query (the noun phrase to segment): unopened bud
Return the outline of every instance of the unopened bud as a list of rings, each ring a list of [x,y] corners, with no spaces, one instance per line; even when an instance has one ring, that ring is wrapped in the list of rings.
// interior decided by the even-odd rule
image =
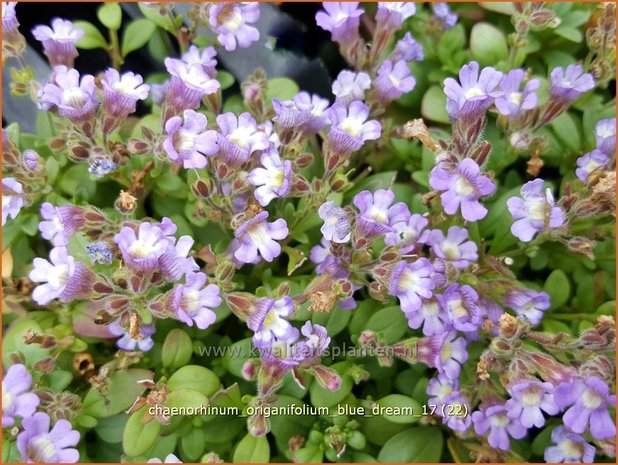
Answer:
[[[341,376],[334,370],[330,368],[326,367],[322,365],[316,365],[310,370],[319,384],[325,389],[332,392],[337,391],[341,385]]]
[[[509,314],[505,313],[500,316],[499,323],[499,328],[500,332],[504,337],[511,338],[516,334],[518,327],[518,322],[516,318]]]

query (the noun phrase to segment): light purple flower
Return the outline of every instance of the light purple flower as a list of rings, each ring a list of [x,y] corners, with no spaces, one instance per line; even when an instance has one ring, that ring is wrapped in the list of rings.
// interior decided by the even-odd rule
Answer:
[[[17,2],[2,2],[2,33],[8,37],[16,35],[18,32],[19,23],[16,16],[15,9]]]
[[[486,67],[481,70],[477,62],[473,61],[462,67],[459,73],[459,82],[452,78],[448,78],[444,80],[444,92],[447,97],[447,110],[450,117],[454,119],[458,119],[462,117],[473,116],[483,113],[493,103],[495,98],[501,95],[501,92],[496,89],[503,76],[502,73],[490,67]]]
[[[68,254],[68,250],[64,247],[54,247],[50,252],[50,261],[38,257],[33,260],[33,268],[29,275],[31,281],[42,283],[35,288],[32,295],[33,299],[40,305],[45,305],[58,297],[62,302],[69,302],[81,296],[86,295],[91,292],[94,279],[92,272]]]
[[[615,421],[608,412],[608,408],[616,406],[616,396],[611,394],[607,383],[595,376],[590,376],[584,380],[575,380],[571,382],[563,382],[555,390],[555,401],[562,410],[569,406],[563,417],[564,425],[576,434],[583,434],[588,426],[593,438],[599,440],[616,437],[616,431]]]
[[[41,103],[44,108],[49,108],[56,107],[59,115],[67,118],[73,122],[78,123],[85,122],[93,117],[98,106],[98,101],[96,95],[96,87],[93,75],[85,75],[80,79],[80,75],[78,71],[74,69],[70,69],[63,65],[55,66],[50,82],[44,85],[42,89],[41,99]]]
[[[257,187],[254,193],[255,197],[262,206],[266,206],[275,198],[280,198],[284,197],[290,192],[292,179],[292,164],[290,160],[281,160],[275,148],[263,153],[260,158],[262,166],[253,169],[249,174],[247,179],[250,184]]]
[[[424,58],[424,53],[422,45],[416,41],[410,32],[406,32],[404,36],[397,42],[394,49],[389,58],[391,61],[396,62],[403,59],[405,62],[418,61],[422,61]]]
[[[136,104],[138,100],[145,100],[148,96],[150,86],[143,83],[143,77],[132,72],[127,72],[121,75],[114,68],[108,68],[105,73],[105,78],[100,81],[103,87],[103,106],[106,112],[115,117],[123,118],[136,111]]]
[[[15,219],[26,202],[25,201],[23,188],[21,183],[20,183],[13,178],[2,178],[2,225],[4,226],[9,216],[13,219]]]
[[[237,46],[241,48],[248,48],[254,42],[259,41],[259,33],[258,29],[249,25],[258,21],[260,17],[259,2],[244,2],[242,3],[214,3],[210,9],[210,14],[209,23],[213,31],[217,34],[217,38],[222,46],[229,52],[235,50]]]
[[[179,458],[174,455],[175,454],[169,453],[165,458],[163,462],[158,458],[152,458],[147,461],[147,463],[183,463]]]
[[[590,73],[583,73],[583,69],[581,65],[571,64],[565,68],[559,67],[554,68],[550,75],[552,85],[549,91],[550,95],[557,100],[568,104],[576,100],[582,94],[593,89],[595,85],[593,77]]]
[[[336,98],[336,103],[340,104],[347,107],[354,101],[363,101],[365,97],[365,91],[371,87],[371,80],[368,74],[364,72],[358,72],[358,73],[348,70],[342,70],[337,77],[332,86],[332,91]]]
[[[275,241],[284,239],[290,234],[285,219],[278,219],[271,223],[267,223],[268,212],[262,212],[248,220],[235,231],[235,237],[240,243],[240,245],[233,255],[242,263],[253,263],[258,256],[258,251],[264,260],[271,262],[281,253],[281,245]]]
[[[578,178],[584,183],[592,173],[596,171],[602,171],[606,169],[609,164],[609,157],[600,150],[596,149],[578,158],[576,162],[578,167],[575,171]]]
[[[447,261],[453,265],[456,269],[465,269],[472,263],[476,262],[478,258],[477,246],[475,242],[468,240],[468,229],[461,227],[453,226],[448,229],[446,238],[441,230],[432,230],[428,237],[427,242],[431,247],[432,252],[439,258]]]
[[[431,297],[435,285],[431,277],[434,269],[426,258],[420,258],[412,263],[402,261],[395,265],[389,276],[389,293],[394,296],[399,298],[402,311],[406,314],[419,310],[422,305],[422,298],[427,299]]]
[[[359,7],[359,2],[322,2],[323,9],[316,13],[316,22],[318,26],[327,31],[331,32],[332,40],[344,46],[351,44],[358,36],[360,17],[365,11]]]
[[[455,26],[458,19],[458,15],[450,10],[448,3],[444,2],[431,3],[434,14],[441,22],[444,29],[449,29]]]
[[[442,296],[434,294],[431,298],[423,299],[421,305],[418,309],[405,313],[410,328],[417,329],[423,326],[422,331],[425,336],[441,335],[449,325],[449,319]]]
[[[307,104],[301,101],[293,100],[282,101],[273,97],[272,101],[275,114],[274,120],[281,128],[299,128],[309,121],[311,117],[312,104]]]
[[[470,414],[471,409],[468,401],[459,391],[455,391],[444,398],[443,404],[445,408],[444,411],[443,422],[446,426],[455,431],[467,431],[470,427],[472,423],[472,418]]]
[[[202,64],[188,64],[181,60],[167,57],[164,61],[165,66],[171,77],[166,89],[166,103],[170,105],[176,113],[188,109],[195,109],[199,107],[203,96],[215,93],[220,87],[220,83],[205,72]]]
[[[507,206],[511,214],[516,221],[512,225],[511,230],[512,234],[523,242],[527,242],[531,241],[535,234],[550,229],[558,228],[563,225],[565,220],[565,216],[563,210],[555,205],[554,199],[549,188],[543,190],[544,181],[540,177],[524,184],[521,190],[521,197],[512,197],[507,200]]]
[[[544,459],[547,463],[593,463],[595,455],[595,447],[587,443],[583,437],[570,431],[561,425],[552,429],[551,440],[556,445],[545,448]]]
[[[41,207],[40,213],[44,221],[39,222],[39,227],[42,237],[50,241],[55,246],[66,246],[70,238],[86,224],[85,211],[79,207],[69,204],[56,207],[48,202],[44,202]]]
[[[349,241],[351,236],[351,225],[347,214],[345,210],[337,206],[332,202],[326,202],[319,207],[318,214],[324,222],[321,228],[321,231],[325,239],[336,243],[345,243]]]
[[[427,402],[428,405],[435,405],[436,407],[435,413],[441,416],[442,407],[444,404],[444,399],[454,393],[458,393],[458,380],[447,377],[442,374],[438,374],[430,379],[426,391],[426,393],[431,396]]]
[[[270,144],[267,133],[259,128],[254,118],[247,112],[241,114],[237,117],[234,113],[229,112],[217,116],[216,120],[220,130],[217,141],[220,149],[219,154],[230,165],[236,167],[246,163],[254,152],[268,149]]]
[[[429,182],[433,189],[443,192],[441,196],[442,204],[446,213],[453,216],[460,207],[463,218],[467,221],[478,221],[486,216],[488,210],[477,200],[482,196],[487,196],[493,194],[495,190],[495,184],[485,175],[481,174],[478,164],[470,158],[466,158],[452,169],[446,169],[439,165],[432,169]]]
[[[385,234],[385,244],[389,246],[394,246],[399,245],[399,249],[400,253],[405,254],[410,253],[419,246],[423,244],[428,236],[425,229],[428,224],[428,219],[419,214],[412,214],[407,221],[401,221],[397,222],[392,225],[393,231]]]
[[[520,423],[518,419],[514,418],[510,418],[507,414],[509,409],[504,405],[496,405],[476,411],[472,413],[472,419],[475,431],[479,435],[483,435],[489,432],[488,439],[489,444],[494,448],[506,451],[510,449],[510,444],[509,435],[515,439],[521,439],[527,434],[527,428]]]
[[[253,342],[256,347],[261,348],[270,348],[275,341],[293,342],[299,337],[299,331],[289,323],[288,318],[295,312],[295,307],[292,298],[287,295],[279,299],[265,298],[260,299],[256,304],[257,310],[255,314],[250,317],[247,324],[250,329],[254,331]]]
[[[115,336],[122,336],[116,341],[116,345],[121,349],[125,351],[134,351],[138,350],[144,352],[150,351],[154,345],[154,342],[151,337],[155,332],[155,327],[153,324],[141,325],[139,333],[135,338],[131,336],[131,334],[120,325],[119,321],[114,321],[108,326],[109,332]]]
[[[500,114],[507,116],[513,119],[520,115],[524,111],[534,108],[537,104],[537,96],[534,91],[539,88],[541,82],[537,79],[532,79],[527,82],[523,90],[521,88],[525,74],[524,70],[520,69],[513,69],[504,76],[499,86],[502,95],[496,98],[495,104]]]
[[[39,174],[45,171],[45,164],[43,159],[36,151],[31,149],[27,149],[22,153],[22,157],[23,163],[26,169],[31,172]]]
[[[2,427],[12,427],[15,423],[15,417],[27,418],[33,415],[39,403],[39,399],[36,394],[29,392],[32,384],[32,377],[23,364],[16,364],[11,366],[3,377],[2,382]]]
[[[351,103],[347,110],[342,104],[334,104],[329,110],[329,114],[332,126],[328,134],[328,138],[333,150],[341,153],[348,154],[358,151],[364,144],[367,140],[375,140],[379,138],[381,134],[381,126],[379,122],[375,120],[371,120],[367,121],[370,112],[368,107],[360,101],[356,101]]]
[[[384,105],[390,102],[398,99],[404,94],[411,91],[415,86],[416,82],[415,78],[411,75],[409,68],[406,62],[402,60],[395,62],[387,60],[378,68],[377,76],[374,82],[375,96],[380,103]]]
[[[614,157],[616,150],[616,118],[600,120],[595,126],[596,148],[609,157]]]
[[[16,446],[21,455],[22,461],[28,463],[77,463],[80,456],[78,450],[74,448],[80,440],[80,435],[78,431],[73,430],[70,422],[63,419],[58,420],[50,431],[50,424],[51,420],[47,413],[39,412],[30,417],[23,420],[23,431],[17,435]]]
[[[316,94],[312,95],[303,91],[296,95],[293,100],[297,107],[307,107],[311,106],[310,115],[309,119],[302,125],[303,132],[307,135],[311,135],[321,131],[329,124],[328,112],[327,110],[330,104],[328,100],[323,98]]]
[[[367,190],[362,191],[354,197],[353,203],[358,209],[360,213],[356,220],[356,227],[360,237],[370,239],[383,234],[394,231],[393,225],[399,223],[408,221],[410,217],[410,213],[406,204],[402,202],[398,202],[393,205],[392,204],[395,199],[395,195],[391,189],[380,189],[373,193]]]
[[[311,364],[322,355],[327,348],[331,340],[327,333],[326,328],[318,324],[314,324],[309,320],[305,322],[301,328],[301,333],[306,339],[298,342],[294,347],[294,352],[296,353],[296,357],[305,364]]]
[[[206,116],[191,109],[183,111],[183,117],[177,116],[172,117],[166,122],[165,126],[167,137],[163,143],[163,148],[167,155],[171,160],[187,169],[191,168],[200,169],[204,168],[207,164],[207,156],[212,156],[218,152],[217,137],[216,131],[212,130],[206,130],[208,122]]]
[[[341,278],[347,278],[350,274],[341,259],[332,255],[330,248],[331,246],[330,241],[322,237],[320,245],[313,246],[310,252],[310,260],[317,265],[316,270],[316,274],[321,275],[327,273],[336,279]]]
[[[449,378],[454,379],[458,378],[461,370],[461,366],[468,358],[468,354],[466,348],[466,340],[462,337],[457,337],[456,331],[445,331],[440,337],[441,347],[440,351],[436,358],[435,364],[439,373],[444,375]]]
[[[75,27],[71,21],[65,20],[58,18],[54,18],[51,22],[51,27],[44,25],[38,25],[32,31],[34,38],[43,44],[44,52],[53,68],[58,65],[64,65],[68,67],[72,67],[75,59],[78,55],[76,47],[76,43],[84,34],[83,30]]]
[[[415,14],[416,10],[416,6],[414,2],[378,2],[378,8],[376,14],[376,21],[391,29],[399,29],[404,21]]]
[[[466,332],[471,331],[475,331],[481,323],[481,315],[478,306],[478,294],[470,286],[466,285],[452,284],[446,290],[443,295],[444,305],[450,318],[451,322],[455,329]]]
[[[216,69],[217,61],[215,58],[217,54],[215,49],[211,46],[206,47],[201,51],[196,45],[191,45],[187,51],[181,56],[181,60],[190,65],[200,65],[205,73],[212,78],[216,78]]]
[[[538,325],[544,316],[544,311],[550,308],[550,299],[548,293],[533,290],[513,288],[506,293],[504,297],[505,304],[514,310],[519,316],[524,318],[534,326]]]
[[[545,423],[545,419],[543,415],[543,411],[549,415],[554,415],[558,413],[559,409],[554,399],[554,386],[550,383],[541,381],[534,379],[525,379],[520,381],[511,383],[507,389],[512,398],[507,401],[506,406],[508,410],[508,416],[513,419],[519,419],[522,425],[528,428],[536,427],[541,428]]]
[[[186,273],[185,279],[186,283],[178,285],[172,290],[168,304],[175,317],[189,326],[195,326],[200,329],[206,329],[216,321],[216,315],[212,309],[216,308],[221,305],[222,300],[220,296],[219,289],[215,284],[207,284],[207,277],[204,273],[198,272]]]

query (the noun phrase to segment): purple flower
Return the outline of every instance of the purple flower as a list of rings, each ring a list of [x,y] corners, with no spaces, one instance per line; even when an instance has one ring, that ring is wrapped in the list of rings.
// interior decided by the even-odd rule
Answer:
[[[368,107],[360,101],[353,101],[347,110],[342,104],[334,104],[329,110],[329,114],[332,126],[328,134],[328,138],[333,150],[342,153],[352,153],[358,151],[364,144],[367,140],[375,140],[379,138],[381,134],[381,126],[379,122],[375,120],[366,121],[370,112]]]
[[[281,253],[281,246],[275,241],[284,239],[290,234],[285,219],[277,219],[275,222],[269,223],[265,220],[268,218],[268,212],[261,212],[241,225],[235,232],[235,237],[240,243],[240,245],[233,255],[242,263],[252,263],[258,258],[258,251],[264,260],[270,262]]]
[[[55,246],[66,246],[70,238],[84,226],[86,222],[85,213],[83,209],[73,205],[68,204],[57,207],[48,202],[44,202],[41,207],[40,213],[44,221],[39,222],[39,230],[43,238],[47,239]]]
[[[25,201],[23,188],[21,183],[20,183],[13,178],[2,178],[2,225],[4,226],[9,216],[13,219],[15,219],[26,202]]]
[[[492,195],[495,190],[495,184],[485,175],[481,174],[478,164],[470,158],[466,158],[453,168],[449,170],[438,165],[432,169],[429,182],[433,189],[443,192],[441,196],[442,204],[446,213],[453,216],[460,207],[462,216],[467,221],[477,221],[485,217],[488,210],[477,201],[482,196]]]
[[[257,28],[249,25],[258,21],[260,17],[260,11],[258,2],[235,3],[216,3],[211,6],[209,22],[212,29],[216,34],[220,44],[229,52],[235,50],[237,46],[241,48],[248,48],[254,42],[259,41],[259,32]]]
[[[504,404],[491,406],[485,409],[479,410],[472,413],[472,419],[475,431],[479,435],[483,435],[489,432],[488,441],[490,445],[494,448],[502,450],[510,450],[510,444],[509,435],[516,439],[521,439],[527,434],[527,428],[520,423],[518,419],[511,418],[507,415],[508,409]]]
[[[398,99],[404,94],[411,91],[414,87],[416,83],[415,79],[411,74],[408,66],[406,62],[402,60],[395,62],[387,60],[378,68],[377,76],[374,82],[375,94],[378,101],[384,105],[394,100]]]
[[[403,59],[405,62],[418,61],[422,61],[424,58],[424,53],[422,45],[416,41],[410,32],[406,32],[404,36],[397,42],[394,49],[389,58],[391,61],[396,62]]]
[[[18,2],[2,2],[2,31],[3,35],[12,36],[18,34],[18,30],[19,24],[15,12],[15,8]]]
[[[468,401],[459,391],[455,391],[444,398],[443,404],[444,406],[444,410],[443,423],[451,429],[455,431],[465,431],[469,429],[473,420],[469,413],[471,409]]]
[[[329,101],[317,95],[311,95],[303,91],[296,95],[293,100],[298,108],[311,106],[309,119],[302,125],[303,132],[307,135],[311,135],[321,131],[329,124],[328,113]]]
[[[615,437],[616,433],[615,424],[609,413],[608,408],[616,405],[616,396],[610,393],[608,385],[601,379],[595,376],[591,376],[583,380],[575,380],[571,382],[563,382],[555,390],[555,401],[562,410],[569,406],[563,417],[564,425],[576,434],[583,434],[588,426],[593,438],[599,440]]]
[[[216,131],[212,130],[206,130],[208,122],[206,116],[191,109],[183,111],[183,117],[177,116],[172,117],[166,122],[165,127],[168,136],[163,143],[163,148],[167,155],[171,160],[187,169],[191,168],[200,169],[204,168],[207,164],[207,156],[212,156],[218,152],[217,137]]]
[[[416,6],[414,2],[378,2],[378,7],[376,15],[376,21],[391,29],[399,29],[404,21],[415,14],[416,10]]]
[[[436,414],[440,415],[444,404],[444,399],[454,393],[458,393],[458,380],[450,378],[442,374],[438,374],[430,379],[427,387],[426,392],[431,398],[427,402],[428,405],[436,405]]]
[[[392,225],[393,231],[385,234],[385,244],[389,246],[394,246],[399,245],[399,252],[403,254],[409,253],[425,242],[426,237],[425,230],[428,224],[428,219],[419,214],[412,214],[407,221],[401,221],[397,222]]]
[[[616,148],[616,118],[607,119],[601,120],[595,125],[596,148],[608,156],[611,157],[615,156]]]
[[[215,93],[220,87],[220,83],[205,72],[202,64],[188,64],[181,60],[167,57],[164,61],[167,71],[172,75],[166,90],[166,102],[172,107],[175,112],[180,112],[187,109],[195,109],[199,107],[203,96]]]
[[[301,101],[292,100],[282,101],[273,97],[272,101],[275,114],[274,121],[283,128],[298,128],[308,122],[311,117],[311,111],[314,107]]]
[[[353,203],[359,210],[360,214],[357,218],[356,225],[360,237],[370,239],[383,234],[394,231],[393,225],[402,222],[406,222],[410,217],[410,213],[406,204],[401,202],[391,205],[395,199],[395,195],[391,189],[380,189],[373,193],[367,190],[362,191],[354,197]]]
[[[201,52],[197,46],[191,45],[187,51],[181,56],[181,60],[190,65],[200,65],[205,73],[212,78],[216,78],[216,69],[217,61],[215,58],[217,54],[215,49],[211,46],[205,47]]]
[[[578,158],[576,163],[578,167],[575,171],[578,178],[583,182],[585,182],[592,172],[605,170],[609,164],[609,157],[600,150],[596,149]]]
[[[322,237],[320,245],[313,246],[310,252],[310,260],[319,266],[316,267],[316,273],[320,275],[328,273],[335,279],[348,277],[349,273],[345,265],[341,259],[332,255],[330,247],[331,247],[330,241]]]
[[[478,257],[476,242],[468,241],[468,229],[461,227],[453,226],[448,229],[446,238],[441,230],[432,230],[428,237],[427,242],[431,247],[432,252],[439,258],[448,261],[457,269],[465,269],[472,263],[477,261]]]
[[[306,339],[297,343],[294,348],[297,358],[306,364],[311,364],[322,355],[327,348],[331,340],[327,333],[326,328],[318,324],[314,324],[310,321],[306,321],[301,328],[301,333]]]
[[[350,45],[358,36],[358,30],[360,21],[359,17],[364,13],[364,9],[359,8],[359,2],[323,2],[322,5],[324,9],[319,11],[315,17],[317,25],[323,29],[330,32],[333,40],[341,45]]]
[[[85,122],[93,117],[98,106],[98,101],[96,97],[96,87],[93,75],[85,75],[80,79],[80,75],[78,71],[74,69],[70,69],[63,65],[55,66],[51,81],[42,87],[41,104],[46,108],[56,107],[59,115],[67,118],[73,122],[78,123]]]
[[[128,72],[120,75],[118,71],[112,68],[108,68],[105,73],[105,78],[100,81],[103,87],[103,106],[106,112],[115,117],[123,118],[136,111],[136,104],[138,100],[144,100],[147,98],[150,86],[143,83],[143,77],[132,72]]]
[[[36,40],[42,42],[45,55],[47,56],[51,66],[64,65],[68,67],[72,67],[75,59],[78,55],[76,47],[76,43],[84,34],[83,30],[75,27],[71,21],[65,20],[58,18],[54,18],[51,23],[51,27],[44,25],[38,25],[31,31]]]
[[[151,337],[155,332],[155,327],[153,324],[145,325],[141,325],[139,332],[135,338],[126,330],[120,325],[119,321],[114,321],[108,326],[109,332],[115,336],[122,336],[116,341],[116,345],[121,349],[125,351],[134,351],[138,350],[144,352],[150,351],[154,345],[154,342]]]
[[[44,161],[42,158],[35,150],[27,149],[22,154],[23,159],[23,163],[27,170],[36,173],[40,173],[44,172],[45,168]]]
[[[577,434],[571,432],[566,428],[559,426],[552,429],[551,439],[555,446],[550,446],[545,449],[544,456],[544,460],[548,463],[593,463],[595,454],[595,447],[587,443],[583,437]]]
[[[169,453],[165,458],[163,462],[158,458],[152,458],[147,461],[147,463],[183,463],[179,458],[174,455],[175,454]]]
[[[275,198],[281,198],[286,196],[290,191],[292,179],[292,164],[290,160],[281,160],[276,149],[272,149],[262,154],[260,160],[263,167],[254,168],[249,174],[247,179],[250,184],[254,186],[258,186],[254,193],[255,197],[262,206],[266,206]]]
[[[287,295],[277,300],[270,298],[262,298],[256,303],[257,309],[256,313],[249,318],[248,323],[248,327],[254,331],[253,342],[256,347],[269,349],[275,341],[294,342],[299,336],[298,329],[292,326],[287,319],[294,313],[295,307],[292,298]]]
[[[99,178],[103,177],[115,170],[118,166],[113,161],[107,158],[96,158],[88,168],[89,173]]]
[[[512,234],[523,242],[527,242],[531,241],[535,234],[545,230],[557,228],[564,224],[565,218],[563,210],[555,205],[554,199],[549,188],[543,191],[544,180],[538,178],[524,184],[521,190],[521,197],[512,197],[507,200],[507,208],[515,220],[511,228]]]
[[[340,104],[347,107],[354,101],[363,101],[365,97],[365,91],[371,87],[371,80],[368,74],[363,72],[356,73],[348,70],[342,70],[339,74],[337,78],[333,83],[332,87],[332,91],[336,98],[336,103]]]
[[[539,324],[544,315],[544,311],[550,308],[550,299],[548,293],[526,289],[521,289],[513,288],[506,293],[504,297],[505,304],[514,310],[519,316],[524,318],[534,326]]]
[[[66,247],[54,247],[50,252],[50,261],[38,257],[33,260],[33,268],[29,275],[31,281],[42,283],[35,288],[32,295],[33,299],[40,305],[46,305],[57,297],[63,302],[69,302],[83,295],[87,295],[91,291],[94,280],[94,276],[89,269],[69,255]]]
[[[219,293],[219,288],[214,284],[210,284],[206,285],[207,277],[204,273],[198,272],[187,273],[185,277],[185,284],[178,285],[172,290],[169,302],[169,306],[176,318],[189,326],[195,326],[200,329],[206,329],[216,321],[216,314],[211,310],[221,305],[222,300]]]
[[[320,206],[318,213],[320,217],[324,222],[321,231],[325,239],[337,243],[345,243],[349,241],[351,236],[351,225],[347,214],[345,210],[337,206],[335,206],[333,202],[326,202]]]
[[[437,3],[433,3],[431,4],[435,17],[439,19],[442,24],[444,29],[449,29],[454,27],[458,20],[458,16],[456,13],[452,13],[447,2],[439,2]]]
[[[421,298],[429,299],[432,295],[432,291],[435,285],[431,277],[433,273],[433,268],[430,263],[426,258],[419,258],[415,262],[411,263],[403,261],[395,265],[390,274],[389,279],[389,293],[394,296],[399,298],[402,311],[406,314],[419,310],[423,304]]]
[[[477,305],[478,301],[478,294],[470,286],[466,285],[452,284],[446,290],[443,295],[444,305],[450,318],[451,322],[455,329],[462,331],[475,331],[481,323],[481,316],[480,311]]]
[[[454,379],[458,378],[461,370],[461,365],[469,358],[466,349],[467,344],[464,338],[458,337],[456,331],[446,331],[440,336],[441,348],[439,353],[436,357],[435,363],[439,373],[444,375],[449,378]]]
[[[506,74],[500,83],[499,87],[502,94],[495,99],[495,104],[500,114],[507,116],[513,119],[520,115],[524,111],[534,108],[537,104],[537,96],[534,90],[538,89],[541,82],[537,79],[532,79],[527,82],[523,90],[520,90],[525,74],[524,70],[520,69],[513,69]]]
[[[17,437],[17,448],[21,454],[22,461],[28,463],[77,463],[80,456],[78,450],[74,448],[80,440],[80,435],[78,431],[73,430],[70,422],[63,419],[58,420],[50,431],[51,418],[45,413],[39,412],[22,422],[23,430]]]
[[[442,334],[449,324],[449,318],[445,308],[444,301],[442,295],[434,295],[427,299],[422,299],[421,305],[418,309],[405,313],[410,328],[417,329],[423,326],[423,334],[427,336],[438,335]]]
[[[554,399],[554,386],[550,383],[541,381],[534,379],[527,379],[520,381],[511,383],[507,389],[512,398],[506,402],[506,407],[508,410],[508,416],[513,419],[518,419],[525,428],[537,427],[540,428],[545,424],[545,419],[543,415],[543,411],[550,415],[554,415],[558,413],[559,409]]]
[[[479,71],[480,68],[477,62],[473,61],[462,67],[459,73],[459,84],[454,78],[447,78],[444,82],[444,92],[447,97],[447,110],[451,118],[458,119],[462,117],[481,114],[494,102],[494,98],[500,96],[501,92],[496,90],[504,74],[490,67],[486,67]]]
[[[12,427],[15,423],[15,417],[27,418],[33,415],[39,403],[39,399],[36,394],[29,392],[32,384],[32,377],[23,364],[16,364],[11,366],[3,377],[2,382],[2,427]]]
[[[590,73],[583,73],[583,68],[579,65],[571,64],[565,68],[557,67],[552,70],[550,77],[552,85],[549,91],[550,95],[557,100],[568,104],[576,100],[582,94],[593,89],[595,85],[593,77]]]
[[[268,149],[270,144],[267,134],[259,128],[254,118],[247,112],[243,113],[237,117],[235,114],[230,112],[219,115],[216,119],[221,132],[218,136],[219,154],[227,163],[235,167],[246,163],[254,152]]]

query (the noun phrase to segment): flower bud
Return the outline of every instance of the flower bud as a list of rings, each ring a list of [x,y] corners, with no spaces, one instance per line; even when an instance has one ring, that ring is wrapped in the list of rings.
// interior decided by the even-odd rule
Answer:
[[[257,299],[253,294],[242,292],[229,293],[225,298],[228,305],[234,314],[243,321],[247,321],[258,310],[256,305]]]
[[[341,385],[342,380],[340,375],[334,370],[330,368],[326,367],[322,365],[316,365],[310,369],[311,373],[315,376],[316,381],[325,389],[332,392],[337,391]]]
[[[241,371],[242,378],[248,381],[252,381],[255,380],[257,372],[257,363],[253,360],[247,360],[243,365]]]

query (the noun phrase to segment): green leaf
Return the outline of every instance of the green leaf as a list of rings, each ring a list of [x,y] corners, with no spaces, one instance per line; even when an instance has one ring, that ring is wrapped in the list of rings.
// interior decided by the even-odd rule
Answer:
[[[121,24],[122,20],[122,9],[119,3],[109,2],[111,3],[106,3],[100,7],[97,13],[98,20],[109,29],[116,30],[120,29]]]
[[[282,77],[279,77],[268,80],[267,85],[267,94],[270,99],[275,98],[282,100],[290,100],[299,92],[299,88],[297,84],[292,80],[288,78]]]
[[[410,463],[427,462],[432,463],[439,462],[442,453],[443,443],[443,438],[441,432],[438,428],[426,427],[414,427],[406,430],[396,435],[386,442],[380,451],[378,457],[378,462],[387,462]]]
[[[422,415],[422,408],[420,404],[410,397],[399,394],[391,394],[377,401],[377,403],[381,408],[379,411],[384,418],[394,423],[407,424],[417,422]],[[383,411],[382,408],[388,409]]]
[[[487,10],[511,16],[515,13],[515,10],[512,2],[479,2],[479,6]]]
[[[88,49],[107,48],[108,44],[102,34],[96,26],[89,22],[85,21],[74,21],[74,27],[77,29],[81,29],[84,31],[84,35],[76,42],[76,47],[83,49]]]
[[[35,321],[31,319],[16,320],[4,335],[2,342],[2,350],[3,366],[6,368],[14,363],[11,359],[11,353],[18,352],[24,356],[26,366],[31,367],[36,363],[50,356],[50,349],[43,349],[39,344],[26,344],[24,341],[24,336],[26,332],[31,330],[38,334],[44,334],[41,326]]]
[[[166,406],[172,408],[194,409],[199,412],[197,409],[209,407],[209,399],[202,393],[194,389],[188,388],[179,388],[170,392],[167,397],[165,403]]]
[[[500,61],[508,59],[508,48],[506,38],[504,34],[501,30],[490,24],[481,22],[474,25],[471,32],[470,39],[470,48],[474,57],[479,63],[482,66],[494,65]]]
[[[265,437],[254,437],[250,434],[247,434],[238,444],[234,453],[232,461],[235,463],[268,463],[270,458],[270,447],[268,441]]]
[[[137,382],[146,379],[152,379],[153,374],[150,370],[142,369],[127,369],[129,370],[119,371],[110,376],[108,389],[102,394],[92,389],[87,393],[83,401],[83,405],[85,409],[85,413],[94,417],[108,417],[119,413],[129,408],[134,402],[137,397],[142,394],[145,389],[143,385]]]
[[[571,27],[562,25],[554,30],[555,34],[560,36],[570,41],[575,43],[579,43],[583,40],[583,36],[582,32],[578,29]]]
[[[88,166],[85,164],[75,164],[67,169],[60,180],[59,185],[60,189],[69,196],[75,196],[76,192],[79,188],[84,189],[90,199],[96,193],[96,183],[90,178],[90,174],[88,172]]]
[[[408,329],[407,321],[400,307],[401,306],[392,306],[380,310],[369,319],[365,328],[381,334],[384,341],[389,344],[398,341]]]
[[[551,306],[552,309],[559,308],[569,301],[570,293],[570,281],[564,272],[556,268],[548,277],[544,285],[543,290],[550,296]]]
[[[229,88],[234,84],[235,80],[234,76],[230,73],[225,71],[218,71],[217,74],[216,79],[220,82],[222,91]]]
[[[332,337],[338,334],[346,328],[347,324],[352,316],[353,311],[342,309],[336,305],[330,312],[313,312],[311,315],[311,319],[313,323],[326,327],[328,334]]]
[[[381,416],[374,416],[370,417],[364,417],[362,420],[362,431],[369,442],[378,446],[382,446],[397,434],[407,429],[407,425],[394,423]]]
[[[99,419],[97,426],[95,427],[95,431],[102,440],[108,443],[121,443],[123,434],[128,417],[126,414],[122,413],[109,417]]]
[[[462,25],[459,24],[454,27],[445,31],[443,35],[440,38],[437,45],[437,54],[442,63],[448,64],[452,64],[457,53],[463,49],[465,45],[466,34]]]
[[[207,436],[202,428],[193,428],[189,433],[181,436],[180,441],[181,452],[188,457],[191,461],[196,461],[205,452]]]
[[[446,97],[442,90],[439,86],[435,85],[427,90],[423,97],[421,105],[421,113],[423,118],[442,123],[449,123],[449,117],[446,108]]]
[[[141,455],[154,445],[158,437],[162,426],[160,422],[154,419],[148,423],[143,422],[144,417],[148,410],[149,406],[145,406],[130,416],[125,427],[123,437],[123,448],[125,453],[130,457]]]
[[[172,20],[169,15],[160,15],[158,7],[154,8],[146,6],[142,2],[138,2],[138,6],[141,12],[145,17],[151,21],[157,26],[171,33],[175,32],[176,28]]]
[[[581,124],[572,113],[567,112],[559,116],[559,117],[552,121],[551,125],[560,143],[575,153],[578,153],[580,149],[582,141],[581,132]]]
[[[311,444],[306,447],[301,448],[295,452],[295,458],[298,463],[323,463],[323,451],[316,445]]]
[[[190,361],[193,351],[191,338],[185,331],[176,328],[171,330],[166,337],[162,350],[162,363],[164,367],[178,368],[184,366]]]
[[[157,28],[154,23],[146,19],[137,19],[130,23],[127,27],[123,35],[121,49],[121,54],[124,58],[131,52],[137,50],[146,45]]]
[[[193,389],[209,397],[220,389],[221,385],[217,376],[210,369],[197,365],[189,365],[181,368],[172,375],[169,379],[167,385],[170,391],[180,388],[188,388]]]

